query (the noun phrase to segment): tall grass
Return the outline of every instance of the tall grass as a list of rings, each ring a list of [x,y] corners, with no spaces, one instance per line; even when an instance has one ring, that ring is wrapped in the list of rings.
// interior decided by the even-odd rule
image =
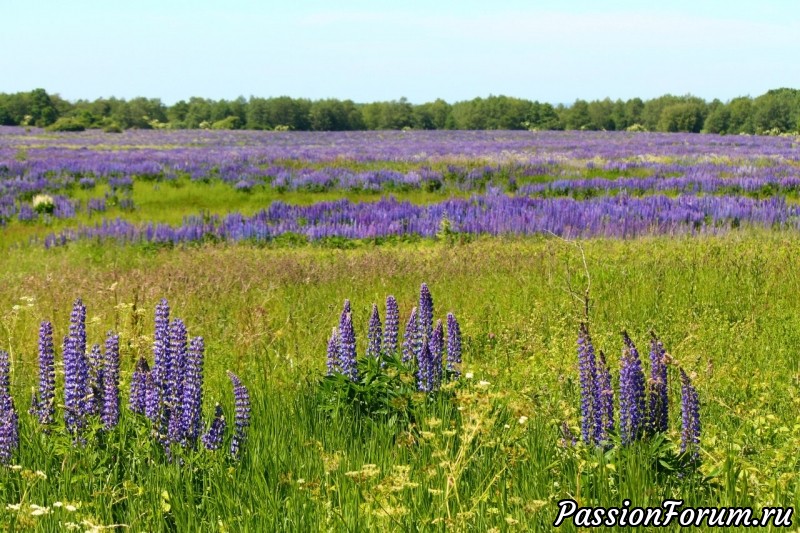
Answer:
[[[22,412],[36,377],[36,333],[40,319],[53,319],[56,340],[65,333],[71,301],[81,295],[88,308],[88,337],[98,339],[109,329],[120,331],[123,386],[129,382],[135,360],[152,349],[152,308],[164,296],[190,326],[190,334],[206,337],[207,414],[218,399],[232,420],[233,399],[224,369],[238,371],[250,388],[254,407],[247,447],[239,465],[211,456],[183,466],[153,459],[151,439],[125,420],[103,446],[74,449],[40,434],[28,413],[21,413],[21,448],[14,461],[21,469],[0,469],[0,525],[13,529],[61,530],[67,522],[100,525],[124,524],[136,531],[400,530],[491,529],[549,530],[560,498],[573,497],[584,505],[619,505],[624,497],[641,506],[656,505],[669,496],[700,505],[800,505],[798,482],[800,346],[800,271],[796,268],[800,239],[788,233],[748,231],[721,237],[624,241],[589,240],[577,245],[554,239],[481,239],[462,245],[434,242],[344,250],[314,247],[262,249],[239,246],[211,246],[164,249],[77,244],[60,250],[10,249],[0,259],[1,346],[13,355],[12,387]],[[616,373],[622,328],[643,346],[652,329],[682,366],[695,371],[704,430],[701,445],[701,477],[668,474],[653,465],[655,443],[645,442],[611,453],[563,445],[559,428],[564,421],[577,433],[579,414],[576,338],[586,287],[590,293],[589,319],[596,348],[606,350]],[[392,419],[321,410],[316,380],[324,371],[326,341],[345,297],[352,301],[360,353],[364,353],[370,307],[392,293],[398,298],[402,324],[414,304],[420,281],[429,282],[438,313],[457,312],[464,338],[465,377],[449,399],[415,401],[413,427]],[[32,516],[31,504],[49,507],[50,514]]]

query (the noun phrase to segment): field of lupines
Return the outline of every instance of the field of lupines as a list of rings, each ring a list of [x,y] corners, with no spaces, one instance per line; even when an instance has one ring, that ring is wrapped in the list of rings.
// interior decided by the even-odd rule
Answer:
[[[549,530],[565,497],[589,506],[659,505],[664,498],[685,499],[688,506],[800,506],[800,354],[800,283],[797,199],[794,182],[800,174],[796,139],[584,132],[409,132],[306,134],[259,132],[149,132],[58,134],[4,127],[0,133],[2,324],[0,375],[0,522],[3,528],[45,530],[123,528],[134,530]]]

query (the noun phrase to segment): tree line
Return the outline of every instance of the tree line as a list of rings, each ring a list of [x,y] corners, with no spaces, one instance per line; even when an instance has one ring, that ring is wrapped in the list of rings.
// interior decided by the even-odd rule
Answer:
[[[636,98],[625,100],[577,100],[570,105],[556,105],[501,95],[449,103],[441,99],[421,104],[413,104],[404,99],[367,103],[333,99],[312,100],[285,96],[269,98],[257,97],[215,100],[195,97],[166,106],[160,99],[139,97],[131,99],[103,98],[71,102],[40,89],[12,94],[0,93],[0,124],[45,127],[58,131],[78,131],[94,127],[116,132],[131,128],[288,130],[315,131],[436,129],[627,130],[737,134],[753,134],[797,132],[800,128],[800,90],[786,88],[776,89],[754,98],[747,96],[725,102],[715,99],[709,102],[698,97],[667,95],[647,100]]]

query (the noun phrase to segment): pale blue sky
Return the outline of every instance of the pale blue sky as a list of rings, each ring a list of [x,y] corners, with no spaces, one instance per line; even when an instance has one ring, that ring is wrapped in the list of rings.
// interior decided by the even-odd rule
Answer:
[[[299,0],[277,3],[253,0],[0,0],[0,92],[26,91],[40,86],[67,99],[136,96],[159,97],[168,104],[192,96],[232,99],[240,95],[349,98],[359,102],[405,98],[417,104],[440,97],[451,102],[495,93],[555,103],[570,103],[577,98],[624,98],[691,93],[708,99],[760,94],[774,87],[800,87],[800,3],[796,0],[584,1],[483,1],[463,0],[329,1]]]

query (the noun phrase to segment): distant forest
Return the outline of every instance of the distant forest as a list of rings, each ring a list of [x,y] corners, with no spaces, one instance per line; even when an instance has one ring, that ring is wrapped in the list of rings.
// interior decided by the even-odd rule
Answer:
[[[40,89],[12,94],[0,93],[0,124],[45,127],[53,131],[79,131],[95,127],[114,133],[130,128],[149,129],[224,129],[323,131],[422,129],[484,130],[491,129],[570,130],[614,130],[717,133],[724,134],[780,134],[800,131],[800,90],[784,88],[769,91],[758,97],[737,97],[725,103],[717,99],[709,102],[691,95],[682,96],[666,95],[651,99],[574,101],[569,107],[505,96],[494,96],[450,103],[440,100],[414,105],[405,99],[361,104],[348,100],[329,99],[311,100],[287,97],[214,100],[195,97],[166,106],[160,99],[139,97],[128,100],[109,98],[71,102]]]

